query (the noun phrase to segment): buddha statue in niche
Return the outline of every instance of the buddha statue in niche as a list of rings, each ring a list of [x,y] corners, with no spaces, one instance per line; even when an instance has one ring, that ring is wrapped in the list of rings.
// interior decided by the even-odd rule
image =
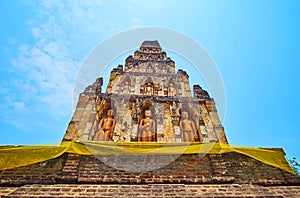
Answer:
[[[113,141],[112,137],[113,135],[116,122],[116,121],[113,117],[113,113],[114,113],[112,109],[111,109],[107,111],[107,116],[106,118],[102,118],[99,123],[98,128],[98,132],[95,134],[94,141]]]
[[[155,128],[155,123],[153,119],[151,117],[151,111],[149,110],[145,110],[144,114],[144,118],[140,121],[139,127],[139,131],[138,140],[140,142],[151,142],[155,141],[155,137],[156,133]]]
[[[173,84],[174,83],[170,83],[168,89],[168,96],[176,96],[176,90]]]
[[[153,84],[151,83],[146,83],[144,86],[144,95],[153,95]]]
[[[197,133],[194,122],[188,119],[188,112],[184,111],[181,114],[180,128],[182,137],[182,141],[185,142],[191,142],[195,141],[195,137],[197,134]]]
[[[149,65],[146,69],[146,72],[149,73],[153,73],[153,68],[150,66]]]

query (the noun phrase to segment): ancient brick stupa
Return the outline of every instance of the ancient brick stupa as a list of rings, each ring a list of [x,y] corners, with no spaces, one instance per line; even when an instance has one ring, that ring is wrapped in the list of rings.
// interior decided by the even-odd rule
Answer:
[[[156,197],[300,197],[300,180],[293,173],[285,158],[285,152],[279,148],[265,148],[233,147],[229,145],[217,112],[214,101],[205,90],[198,85],[194,85],[191,92],[188,73],[180,69],[176,71],[175,63],[162,49],[157,41],[144,41],[139,49],[125,60],[125,66],[121,65],[112,70],[106,91],[102,93],[103,78],[99,78],[80,94],[77,106],[60,146],[46,147],[0,147],[0,172],[0,195],[6,197],[121,197],[137,197],[141,196]]]
[[[203,142],[218,142],[227,143],[223,127],[218,117],[214,101],[207,92],[198,85],[193,86],[193,97],[190,89],[189,78],[187,72],[180,69],[176,72],[175,63],[162,49],[157,41],[144,41],[139,50],[135,51],[134,56],[129,56],[126,60],[124,69],[121,64],[111,72],[110,79],[105,93],[101,93],[103,80],[102,78],[98,78],[94,84],[86,88],[84,92],[80,95],[78,105],[66,134],[65,133],[64,140],[99,141],[113,141],[130,142],[134,141],[149,142],[190,142],[194,141]],[[149,118],[154,122],[149,128],[143,129],[147,111],[150,115]],[[110,123],[112,127],[103,126],[108,116],[108,111],[113,115],[113,123]],[[182,114],[186,116],[186,121],[182,122]]]

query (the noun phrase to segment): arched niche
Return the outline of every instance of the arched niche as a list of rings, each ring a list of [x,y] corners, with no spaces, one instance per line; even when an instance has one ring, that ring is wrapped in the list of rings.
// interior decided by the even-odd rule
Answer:
[[[154,68],[152,64],[150,62],[146,67],[146,73],[151,73],[149,74],[154,73]]]
[[[102,132],[100,130],[100,126],[101,120],[106,119],[107,117],[108,111],[112,110],[113,113],[112,118],[116,120],[117,116],[117,110],[116,105],[115,107],[116,102],[115,100],[110,98],[111,97],[105,97],[107,98],[102,98],[101,102],[97,111],[95,120],[89,136],[90,141],[91,140],[98,141],[104,141]],[[114,135],[113,133],[112,136]]]
[[[148,76],[150,77],[144,78],[146,79],[142,81],[141,84],[142,88],[141,86],[141,90],[143,90],[141,94],[146,95],[153,95],[154,93],[154,85],[152,77]]]
[[[140,112],[138,120],[138,141],[144,141],[141,133],[143,132],[141,131],[144,126],[143,120],[146,118],[146,111],[150,111],[151,113],[150,119],[151,118],[153,122],[153,129],[151,137],[151,141],[156,142],[157,140],[157,120],[156,116],[155,107],[153,103],[154,102],[150,100],[146,100],[142,103],[142,107],[140,108]]]
[[[179,112],[180,114],[179,123],[181,122],[182,118],[182,114],[183,112],[187,112],[188,116],[188,120],[192,121],[194,123],[196,131],[197,137],[196,136],[195,141],[200,142],[202,142],[202,135],[201,133],[199,120],[200,116],[199,112],[200,112],[199,108],[195,107],[198,105],[190,105],[192,104],[188,101],[181,101],[181,108]],[[182,134],[182,131],[181,132]]]
[[[174,79],[175,78],[171,78],[169,79],[167,84],[168,88],[167,91],[168,89],[168,96],[177,96],[178,91],[177,88],[177,84]]]

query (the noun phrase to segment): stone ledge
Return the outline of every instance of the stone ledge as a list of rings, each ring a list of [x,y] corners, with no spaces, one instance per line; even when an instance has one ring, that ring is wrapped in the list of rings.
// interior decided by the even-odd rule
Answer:
[[[300,197],[300,186],[279,186],[265,187],[256,185],[242,184],[231,184],[209,185],[198,185],[176,184],[159,184],[137,185],[131,185],[125,184],[121,185],[113,184],[108,185],[86,184],[63,184],[47,185],[33,184],[31,185],[26,185],[19,187],[0,187],[0,196],[8,198],[19,197],[23,198],[28,197],[83,197],[204,197],[226,197],[230,198],[237,197],[250,197],[254,198],[263,197]]]

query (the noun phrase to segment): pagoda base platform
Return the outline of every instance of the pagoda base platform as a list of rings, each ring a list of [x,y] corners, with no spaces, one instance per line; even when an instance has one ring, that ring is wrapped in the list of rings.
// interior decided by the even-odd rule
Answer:
[[[47,161],[12,169],[4,170],[0,172],[0,193],[1,197],[103,197],[137,197],[141,196],[158,197],[300,197],[300,179],[292,174],[275,167],[266,164],[242,154],[231,152],[233,153],[215,154],[207,154],[203,156],[195,154],[187,154],[181,155],[167,165],[151,171],[145,172],[136,172],[124,171],[108,166],[100,160],[93,156],[89,156],[66,153],[59,157]],[[141,163],[153,162],[153,155],[144,155],[138,160]],[[155,162],[159,163],[168,159],[169,155],[155,155]]]
[[[56,184],[52,185],[33,184],[29,185],[25,185],[21,187],[0,187],[0,196],[8,198],[23,197],[21,198],[38,197],[97,197],[101,198],[106,197],[167,197],[215,197],[230,198],[234,197],[269,198],[294,197],[300,197],[300,186],[263,186],[247,184],[224,184],[210,185],[188,184],[143,184],[139,185],[135,184],[134,185],[122,184]]]

